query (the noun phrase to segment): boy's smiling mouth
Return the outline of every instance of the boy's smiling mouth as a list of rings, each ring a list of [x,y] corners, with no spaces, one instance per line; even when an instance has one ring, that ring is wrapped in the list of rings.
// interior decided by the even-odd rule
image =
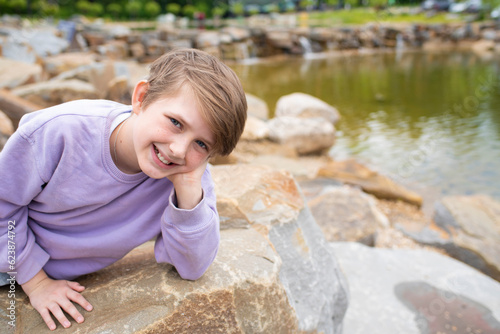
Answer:
[[[161,162],[166,165],[173,165],[174,163],[169,161],[161,155],[161,154],[155,145],[153,145],[154,151],[156,155]]]

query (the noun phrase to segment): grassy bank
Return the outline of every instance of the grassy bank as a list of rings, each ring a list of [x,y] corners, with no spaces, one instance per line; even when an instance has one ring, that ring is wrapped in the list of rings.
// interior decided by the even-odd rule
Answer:
[[[372,8],[356,8],[348,10],[342,10],[315,12],[299,15],[300,20],[306,20],[310,26],[357,25],[371,23],[420,23],[424,24],[451,23],[461,22],[465,21],[466,17],[460,15],[443,12],[436,13],[420,12],[418,8],[406,7],[392,7],[392,8],[381,10],[376,10]]]

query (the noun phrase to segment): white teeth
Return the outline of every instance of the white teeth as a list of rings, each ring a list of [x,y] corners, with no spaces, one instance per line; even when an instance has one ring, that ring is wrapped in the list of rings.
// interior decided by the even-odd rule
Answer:
[[[159,160],[163,163],[167,165],[169,165],[172,163],[170,162],[164,158],[156,148],[155,146],[155,152]]]

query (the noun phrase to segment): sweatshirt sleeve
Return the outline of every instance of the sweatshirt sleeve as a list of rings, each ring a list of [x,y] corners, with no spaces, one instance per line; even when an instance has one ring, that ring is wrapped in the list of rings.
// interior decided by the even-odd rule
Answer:
[[[28,205],[42,189],[45,182],[40,176],[37,166],[37,160],[32,143],[17,131],[9,139],[0,154],[0,272],[16,272],[16,279],[19,284],[24,284],[40,271],[49,259],[49,254],[42,249],[36,242],[34,234],[28,225]],[[9,225],[14,227],[9,234]]]
[[[169,198],[169,203],[163,215],[161,225],[161,234],[156,241],[155,248],[155,254],[157,262],[163,262],[173,264],[182,278],[192,280],[200,278],[208,268],[215,258],[218,250],[220,238],[219,225],[219,218],[216,206],[216,199],[213,182],[208,167],[202,177],[203,197],[196,207],[190,210],[179,209],[176,205],[175,192],[173,191]]]

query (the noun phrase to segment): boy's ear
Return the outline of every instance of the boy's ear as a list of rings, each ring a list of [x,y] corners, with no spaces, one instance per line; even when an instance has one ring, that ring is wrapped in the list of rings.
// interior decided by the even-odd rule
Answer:
[[[141,111],[142,102],[143,102],[145,94],[150,86],[146,80],[140,80],[136,85],[133,92],[132,99],[132,104],[133,112],[137,114]]]

